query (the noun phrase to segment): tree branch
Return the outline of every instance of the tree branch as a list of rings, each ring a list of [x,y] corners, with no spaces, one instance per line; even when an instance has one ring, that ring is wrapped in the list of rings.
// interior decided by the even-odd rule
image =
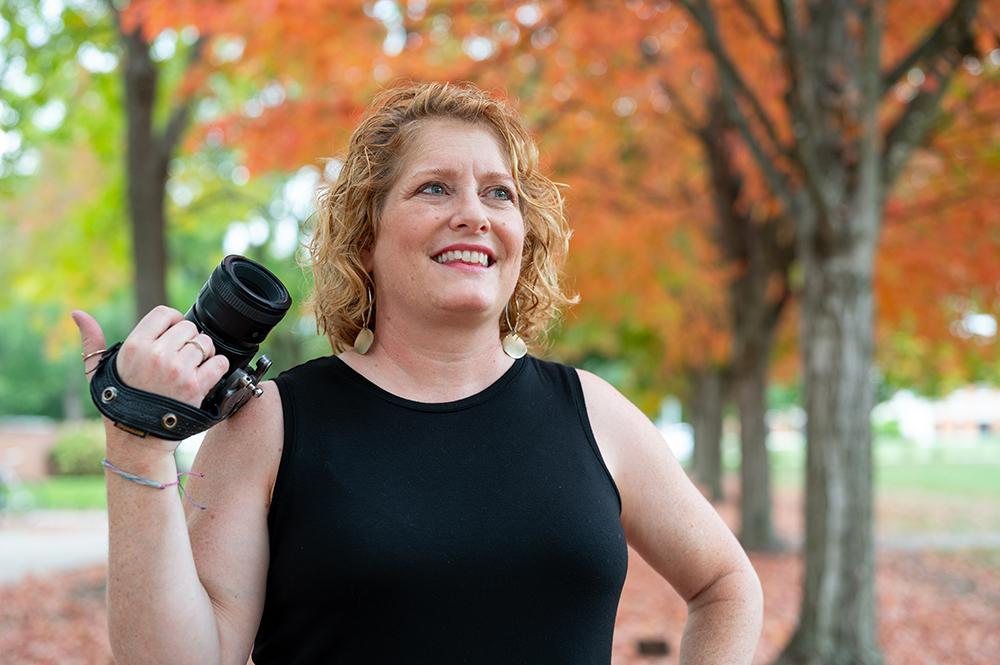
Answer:
[[[918,145],[922,144],[937,118],[941,100],[946,90],[951,76],[938,74],[939,86],[932,92],[921,90],[910,103],[906,110],[886,135],[885,143],[882,178],[885,191],[889,190],[898,177],[913,151]]]
[[[715,58],[718,69],[723,101],[732,122],[739,129],[773,191],[784,203],[789,204],[786,178],[780,173],[775,164],[752,130],[750,120],[740,107],[738,99],[743,97],[750,106],[754,118],[762,127],[775,152],[791,159],[798,161],[781,142],[774,127],[755,94],[743,80],[722,45],[712,10],[703,2],[694,3],[690,0],[678,0],[702,27],[709,50]]]
[[[796,102],[799,112],[799,120],[805,122],[810,132],[816,131],[818,123],[818,114],[813,104],[814,96],[813,78],[810,74],[811,67],[806,57],[806,51],[796,15],[796,3],[791,0],[780,0],[779,4],[785,38],[784,53],[792,83],[789,95],[792,105],[793,123],[795,118]]]
[[[763,18],[754,5],[747,0],[735,0],[735,4],[745,13],[759,33],[764,39],[773,45],[780,46],[782,42],[780,36],[770,31]]]
[[[676,89],[665,80],[661,78],[658,82],[661,87],[666,91],[670,98],[672,106],[676,109],[686,130],[692,134],[698,134],[702,128],[698,123],[693,112],[688,106],[682,95],[679,94]]]
[[[789,73],[792,80],[788,97],[789,110],[797,139],[795,145],[795,161],[803,171],[805,188],[818,211],[826,211],[825,201],[818,183],[823,179],[822,168],[816,161],[813,139],[822,135],[821,112],[816,108],[815,78],[797,18],[797,3],[792,0],[780,0],[779,5],[785,38],[784,52]],[[826,214],[818,214],[817,219],[824,220]]]
[[[957,0],[952,10],[929,36],[891,70],[883,75],[882,82],[881,97],[885,93],[921,61],[928,61],[936,59],[951,48],[956,48],[962,56],[976,53],[969,28],[978,8],[979,0]]]
[[[180,137],[187,125],[192,99],[188,97],[179,102],[172,111],[169,121],[160,139],[161,152],[169,158]],[[200,36],[192,46],[185,67],[186,71],[190,71],[200,61],[203,49],[208,39],[206,36]]]
[[[945,18],[934,32],[893,70],[883,81],[882,91],[888,90],[886,83],[900,77],[918,62],[925,62],[927,68],[937,80],[937,87],[933,90],[921,89],[891,129],[886,134],[884,149],[884,164],[882,180],[887,188],[895,182],[908,158],[917,145],[923,142],[937,118],[941,100],[955,71],[960,65],[962,57],[974,51],[971,25],[978,7],[978,0],[957,0],[952,12]],[[943,74],[942,67],[948,67]]]

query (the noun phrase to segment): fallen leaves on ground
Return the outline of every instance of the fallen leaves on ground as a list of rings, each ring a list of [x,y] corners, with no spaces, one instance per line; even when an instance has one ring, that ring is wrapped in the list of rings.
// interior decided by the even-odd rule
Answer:
[[[0,587],[0,663],[7,665],[104,665],[113,663],[107,633],[105,590],[105,566],[96,566],[78,571],[42,577],[30,577],[15,585]]]
[[[877,555],[876,572],[879,639],[886,665],[997,665],[1000,661],[1000,551],[975,551],[946,553],[924,552],[882,552]],[[686,613],[683,601],[643,561],[633,554],[618,617],[613,665],[676,665],[681,634]],[[763,665],[774,661],[795,630],[800,609],[803,563],[799,553],[750,555],[764,590],[765,611],[762,634],[754,662]],[[653,658],[639,654],[640,640],[664,639],[670,648],[667,657]]]

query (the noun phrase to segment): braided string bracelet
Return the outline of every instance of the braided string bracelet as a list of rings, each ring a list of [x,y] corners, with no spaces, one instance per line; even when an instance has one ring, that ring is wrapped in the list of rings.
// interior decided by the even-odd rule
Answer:
[[[206,509],[207,507],[194,502],[186,492],[180,480],[180,476],[189,475],[204,477],[204,474],[192,472],[179,472],[176,481],[164,484],[130,474],[119,468],[113,465],[105,458],[101,462],[102,466],[119,476],[132,482],[143,485],[162,490],[168,487],[175,486],[179,487],[182,495],[193,505],[202,510]]]

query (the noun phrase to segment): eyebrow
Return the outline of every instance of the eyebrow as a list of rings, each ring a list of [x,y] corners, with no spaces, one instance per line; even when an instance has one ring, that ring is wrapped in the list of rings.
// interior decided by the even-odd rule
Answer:
[[[453,177],[459,172],[455,169],[444,167],[431,167],[433,168],[422,169],[413,173],[410,178],[415,179],[429,175],[445,177]],[[484,174],[480,179],[490,181],[501,180],[515,185],[516,181],[510,173],[498,171],[491,171]]]

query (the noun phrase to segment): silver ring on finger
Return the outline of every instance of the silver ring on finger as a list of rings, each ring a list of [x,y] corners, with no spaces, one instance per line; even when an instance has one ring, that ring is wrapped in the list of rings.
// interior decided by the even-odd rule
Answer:
[[[182,347],[188,344],[192,344],[196,346],[200,351],[202,355],[201,363],[204,363],[208,356],[207,350],[204,347],[197,339],[191,339],[186,341]]]

